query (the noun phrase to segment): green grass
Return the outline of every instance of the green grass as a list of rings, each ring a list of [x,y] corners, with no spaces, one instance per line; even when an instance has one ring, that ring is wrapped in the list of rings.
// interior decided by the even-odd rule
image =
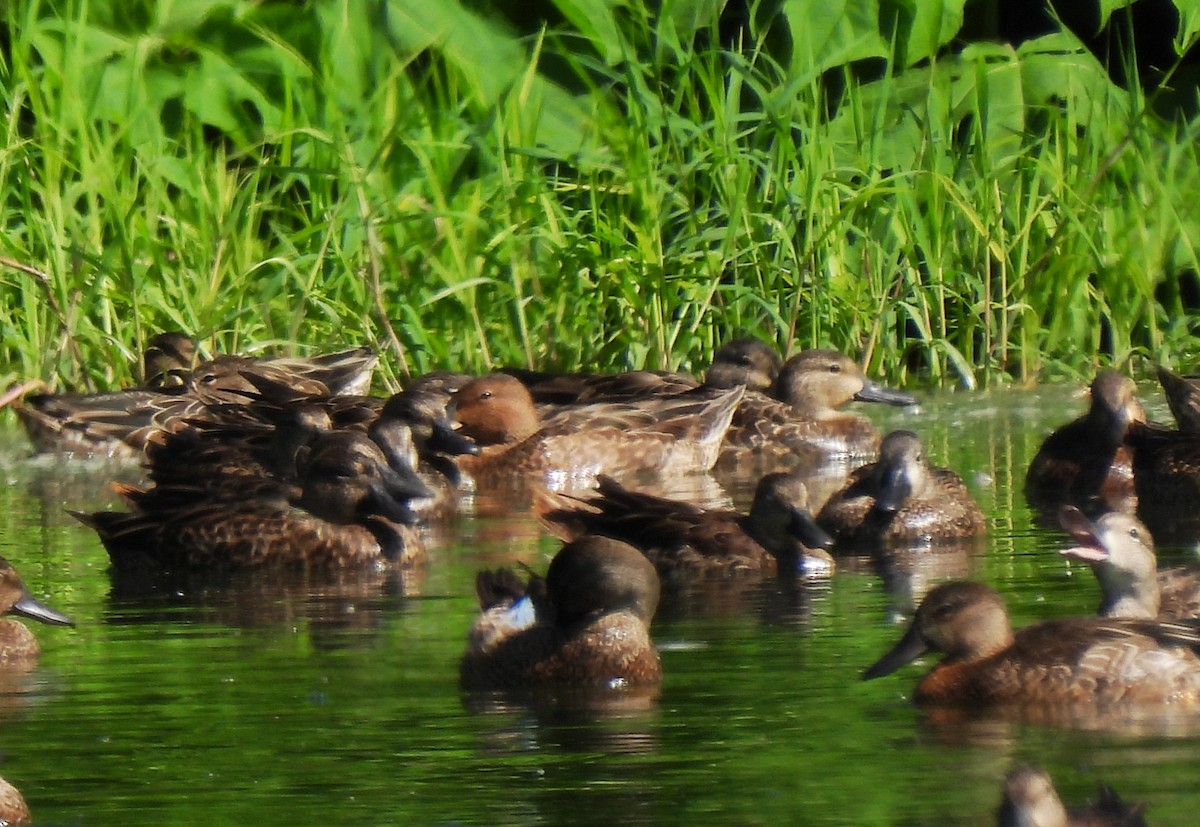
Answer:
[[[915,41],[859,55],[835,37],[806,43],[795,3],[789,52],[765,28],[735,48],[720,48],[710,19],[656,18],[635,3],[619,14],[562,1],[563,22],[527,35],[456,4],[315,2],[66,2],[7,5],[0,93],[11,116],[0,143],[0,379],[42,378],[55,387],[104,388],[134,381],[140,342],[164,327],[196,332],[208,351],[323,350],[367,342],[385,352],[383,386],[395,388],[406,374],[445,367],[479,372],[503,363],[600,368],[677,367],[700,369],[723,339],[752,332],[787,348],[833,345],[863,359],[874,374],[896,381],[970,385],[1088,374],[1103,362],[1141,370],[1149,360],[1194,366],[1200,235],[1200,124],[1152,116],[1138,90],[1120,91],[1069,35],[1053,35],[1015,50],[981,43],[925,63]]]

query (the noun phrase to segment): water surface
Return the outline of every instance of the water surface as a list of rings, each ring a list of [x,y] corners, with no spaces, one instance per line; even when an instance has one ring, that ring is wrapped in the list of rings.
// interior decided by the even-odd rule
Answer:
[[[408,578],[364,576],[317,584],[263,581],[144,594],[113,584],[99,540],[66,512],[113,505],[107,482],[135,470],[28,458],[20,433],[0,433],[0,460],[9,484],[0,495],[0,553],[14,563],[36,595],[77,620],[76,630],[34,625],[44,650],[38,667],[24,675],[0,675],[0,773],[23,790],[39,824],[100,825],[482,824],[973,825],[992,823],[1002,776],[1019,760],[1047,767],[1069,802],[1094,796],[1097,782],[1110,782],[1128,799],[1147,802],[1151,825],[1195,825],[1200,735],[1168,725],[1151,732],[1092,731],[994,722],[967,726],[930,721],[906,700],[921,667],[865,684],[859,675],[902,631],[890,618],[901,601],[868,566],[846,566],[827,584],[784,592],[774,588],[709,607],[666,605],[654,625],[667,677],[657,697],[533,708],[490,697],[465,698],[457,689],[457,662],[474,613],[473,578],[478,568],[521,561],[543,570],[557,546],[527,513],[464,514],[438,530],[428,566]],[[882,428],[907,427],[923,434],[931,460],[959,471],[989,516],[990,536],[976,558],[917,560],[903,582],[916,594],[944,577],[970,573],[1004,591],[1017,624],[1055,615],[1092,613],[1099,597],[1092,574],[1057,557],[1065,536],[1035,526],[1021,492],[1024,470],[1045,432],[1078,414],[1084,403],[1076,386],[1037,391],[932,394],[920,413],[861,406]],[[1166,561],[1182,559],[1185,551],[1167,549]],[[742,503],[749,489],[728,491]]]

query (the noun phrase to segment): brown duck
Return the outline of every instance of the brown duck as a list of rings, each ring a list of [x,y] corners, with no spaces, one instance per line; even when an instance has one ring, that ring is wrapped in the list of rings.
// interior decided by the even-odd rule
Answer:
[[[467,689],[514,689],[553,686],[611,689],[659,684],[662,678],[661,664],[648,630],[659,600],[659,582],[654,568],[639,550],[615,539],[591,536],[566,544],[554,557],[544,581],[536,577],[524,583],[510,570],[480,573],[476,583],[483,612],[471,629],[460,669],[461,685]]]
[[[1147,827],[1143,816],[1144,806],[1126,804],[1109,786],[1101,785],[1097,802],[1068,810],[1063,803],[1048,774],[1040,768],[1030,765],[1014,767],[1006,776],[1003,787],[1003,797],[997,816],[997,827]]]

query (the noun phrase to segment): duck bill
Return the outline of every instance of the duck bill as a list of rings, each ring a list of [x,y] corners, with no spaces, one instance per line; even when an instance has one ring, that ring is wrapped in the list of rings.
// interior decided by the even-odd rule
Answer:
[[[472,440],[454,428],[448,420],[440,419],[434,421],[432,425],[432,431],[427,447],[436,452],[449,455],[479,455],[480,447]]]
[[[362,511],[368,514],[380,516],[395,523],[410,525],[416,523],[418,518],[414,511],[404,502],[408,497],[397,498],[386,484],[373,480],[368,483],[368,494],[362,505]]]
[[[920,635],[916,623],[912,623],[903,638],[889,651],[863,673],[863,680],[870,680],[888,675],[919,657],[928,651],[928,647]]]
[[[67,626],[74,627],[74,620],[38,601],[28,592],[28,591],[24,591],[10,609],[11,613],[52,625]]]
[[[790,530],[793,536],[808,549],[827,549],[833,547],[834,539],[825,530],[818,525],[815,519],[807,510],[797,508],[792,511]]]
[[[913,491],[912,481],[902,466],[893,466],[885,468],[879,478],[879,489],[875,504],[876,509],[886,513],[894,513],[900,510]]]
[[[1090,563],[1103,562],[1109,558],[1109,553],[1100,540],[1094,524],[1074,505],[1066,505],[1059,510],[1058,517],[1060,525],[1076,540],[1076,545],[1059,552],[1064,557]]]
[[[894,406],[910,406],[919,404],[917,398],[909,393],[888,388],[866,378],[862,389],[853,397],[857,401],[881,403]]]
[[[385,489],[392,499],[399,500],[431,498],[435,495],[406,462],[397,463],[399,467],[390,467],[381,470],[381,481]]]

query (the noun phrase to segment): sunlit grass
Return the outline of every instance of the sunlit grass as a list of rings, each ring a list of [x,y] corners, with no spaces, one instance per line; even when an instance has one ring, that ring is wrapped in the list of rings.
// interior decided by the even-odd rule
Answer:
[[[836,346],[864,359],[874,373],[896,380],[967,385],[1091,372],[1101,360],[1140,367],[1145,359],[1192,365],[1199,356],[1188,315],[1197,304],[1200,166],[1194,124],[1166,125],[1144,114],[1144,101],[1115,89],[1101,113],[1096,95],[1014,107],[1038,54],[980,51],[869,82],[846,72],[799,72],[778,66],[757,43],[736,52],[674,41],[631,11],[615,47],[592,56],[550,31],[526,43],[527,68],[514,85],[486,102],[477,88],[488,75],[467,76],[430,54],[383,48],[372,23],[324,5],[308,19],[238,23],[253,7],[230,0],[231,17],[189,22],[162,23],[165,41],[97,41],[120,26],[69,2],[61,19],[33,3],[5,18],[11,43],[0,81],[10,118],[0,146],[0,327],[0,364],[8,377],[40,377],[57,386],[106,387],[135,380],[138,343],[164,327],[194,331],[208,350],[329,349],[367,342],[385,351],[383,383],[394,388],[405,374],[441,367],[478,371],[503,363],[603,368],[702,367],[721,340],[750,332],[787,347]],[[160,67],[222,25],[273,79],[228,112],[196,113],[177,103],[148,109]],[[580,150],[570,154],[541,145],[539,129],[566,109],[537,83],[542,62],[575,79]],[[156,48],[129,83],[124,119],[104,115],[115,106],[95,77],[119,55]],[[238,113],[257,106],[256,133]]]

